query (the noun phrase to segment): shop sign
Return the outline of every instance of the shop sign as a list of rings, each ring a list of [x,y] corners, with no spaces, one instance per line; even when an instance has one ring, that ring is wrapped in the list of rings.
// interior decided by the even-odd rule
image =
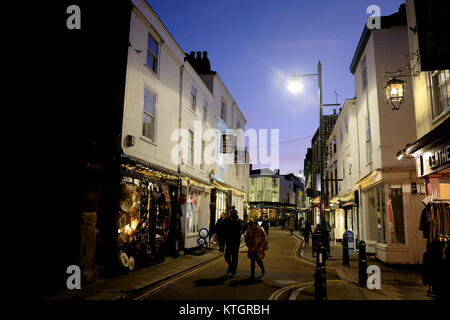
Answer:
[[[429,151],[425,152],[416,159],[416,163],[417,173],[418,177],[420,177],[434,173],[439,171],[449,166],[450,164],[450,144],[444,144],[432,149]]]
[[[429,71],[450,69],[450,1],[446,0],[415,0],[416,22],[416,26],[419,44],[421,71]]]
[[[222,152],[220,153],[233,153],[234,151],[234,135],[230,134],[222,134]]]
[[[235,151],[235,164],[245,164],[246,162],[246,149],[244,148],[236,148]]]

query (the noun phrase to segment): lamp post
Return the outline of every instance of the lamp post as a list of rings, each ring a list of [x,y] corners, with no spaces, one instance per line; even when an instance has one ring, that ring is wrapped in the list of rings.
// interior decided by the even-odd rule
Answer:
[[[338,106],[341,104],[323,104],[322,95],[322,65],[319,59],[317,66],[317,73],[313,74],[294,74],[292,80],[286,88],[295,94],[301,91],[303,87],[299,82],[297,78],[300,77],[305,77],[318,76],[318,87],[319,109],[319,120],[320,160],[320,184],[321,188],[320,195],[320,212],[322,240],[326,239],[325,238],[324,231],[325,212],[324,208],[325,204],[324,189],[324,152],[323,148],[324,144],[323,138],[323,106]]]

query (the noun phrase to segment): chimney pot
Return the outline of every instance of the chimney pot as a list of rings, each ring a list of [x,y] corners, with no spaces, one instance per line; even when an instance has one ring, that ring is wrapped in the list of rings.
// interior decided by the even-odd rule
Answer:
[[[201,51],[197,51],[196,59],[200,59],[201,57]]]
[[[203,51],[203,58],[207,58],[207,51]]]

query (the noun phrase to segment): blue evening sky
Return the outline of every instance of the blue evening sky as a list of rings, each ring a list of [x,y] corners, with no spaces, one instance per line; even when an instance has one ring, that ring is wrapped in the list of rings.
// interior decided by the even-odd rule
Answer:
[[[303,161],[313,135],[318,127],[319,120],[317,82],[317,78],[303,78],[304,88],[302,93],[295,95],[286,90],[286,82],[293,73],[316,73],[318,59],[322,61],[323,103],[336,103],[336,96],[333,92],[338,92],[338,103],[343,103],[345,99],[354,97],[354,79],[349,70],[350,63],[359,40],[366,20],[370,16],[365,12],[369,5],[379,5],[382,15],[389,15],[397,11],[403,0],[212,0],[148,0],[148,2],[184,51],[207,51],[213,70],[217,71],[247,119],[246,129],[280,129],[280,169],[283,174],[291,172],[296,173],[303,168]]]

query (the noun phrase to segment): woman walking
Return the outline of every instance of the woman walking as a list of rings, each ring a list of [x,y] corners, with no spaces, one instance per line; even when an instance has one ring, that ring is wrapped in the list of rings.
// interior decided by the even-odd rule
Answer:
[[[261,274],[264,275],[265,271],[264,266],[262,260],[265,256],[265,246],[267,239],[267,237],[263,229],[257,225],[256,221],[251,221],[249,230],[248,230],[245,238],[248,249],[248,257],[251,261],[251,279],[255,279],[255,261],[261,269]]]

